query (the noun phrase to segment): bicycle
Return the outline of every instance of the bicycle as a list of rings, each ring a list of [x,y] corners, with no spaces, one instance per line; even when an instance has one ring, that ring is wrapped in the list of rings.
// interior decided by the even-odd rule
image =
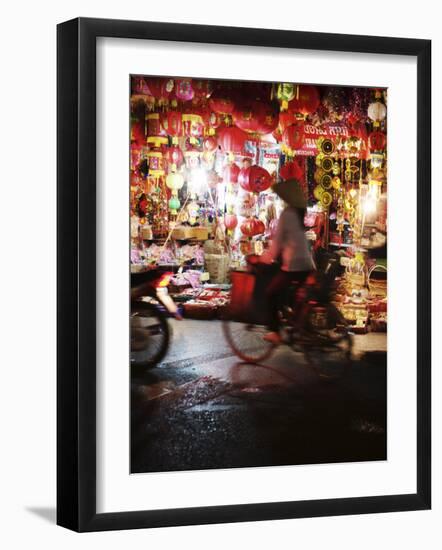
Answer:
[[[266,307],[259,307],[264,287],[257,284],[266,268],[259,264],[249,266],[249,272],[243,272],[232,272],[232,297],[239,296],[239,304],[232,303],[227,310],[223,323],[224,334],[230,346],[236,355],[245,362],[256,364],[268,359],[279,345],[287,345],[295,351],[303,353],[308,365],[323,379],[339,379],[346,375],[351,362],[353,342],[353,337],[343,316],[332,302],[334,283],[339,265],[339,256],[333,255],[328,258],[327,265],[299,285],[290,285],[279,310],[281,344],[274,344],[266,341],[263,337],[267,331],[265,315]],[[239,289],[235,292],[235,274],[239,274],[238,279],[249,277],[243,292]],[[253,299],[245,306],[246,297],[253,285]]]

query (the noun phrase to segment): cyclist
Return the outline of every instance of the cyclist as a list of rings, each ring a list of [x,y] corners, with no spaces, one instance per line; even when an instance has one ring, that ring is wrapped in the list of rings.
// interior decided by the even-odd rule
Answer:
[[[269,264],[275,262],[280,263],[280,269],[270,282],[266,290],[268,325],[269,331],[263,338],[272,343],[277,344],[282,341],[278,331],[279,327],[278,311],[284,290],[293,282],[303,283],[309,274],[314,268],[314,264],[305,234],[304,219],[306,208],[306,201],[302,190],[298,182],[294,178],[275,183],[273,190],[285,202],[286,206],[279,219],[275,236],[270,247],[260,258],[260,262]]]

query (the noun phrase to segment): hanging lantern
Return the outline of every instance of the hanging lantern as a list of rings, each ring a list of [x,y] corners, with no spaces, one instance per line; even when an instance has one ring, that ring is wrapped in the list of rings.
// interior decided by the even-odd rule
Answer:
[[[182,121],[183,125],[184,135],[189,138],[198,138],[202,136],[204,131],[204,127],[203,120],[201,115],[194,112],[189,113],[183,113],[182,117]]]
[[[291,125],[295,124],[296,120],[294,113],[286,111],[281,111],[279,114],[279,128],[281,132],[281,133],[285,131],[287,127],[291,126]]]
[[[178,210],[179,209],[181,204],[177,196],[172,196],[169,201],[168,204],[171,214],[176,215]]]
[[[288,103],[289,102],[295,97],[295,88],[294,84],[290,83],[279,83],[277,87],[277,98],[282,102]]]
[[[160,77],[152,78],[146,79],[147,87],[148,85],[149,94],[157,101],[160,106],[166,103],[174,87],[174,83],[173,79],[171,79]]]
[[[165,161],[163,153],[160,148],[155,147],[147,152],[146,156],[147,158],[149,170],[149,175],[158,178],[165,175]]]
[[[192,100],[194,96],[194,92],[191,79],[178,79],[175,83],[175,94],[176,98],[182,101],[188,101]]]
[[[369,146],[371,151],[380,151],[384,149],[386,144],[386,137],[384,133],[380,131],[374,131],[370,133],[369,138]]]
[[[184,161],[184,156],[181,148],[176,145],[172,145],[174,146],[169,147],[166,154],[166,159],[169,165],[170,170],[174,172],[180,166],[181,166]]]
[[[292,152],[302,148],[304,143],[304,125],[302,122],[298,122],[287,127],[282,135],[282,140],[285,146]]]
[[[377,125],[385,119],[387,113],[387,109],[384,103],[383,104],[380,100],[376,100],[376,101],[369,104],[368,109],[368,117]]]
[[[279,122],[279,109],[277,104],[273,103],[263,103],[262,106],[261,111],[258,116],[258,128],[257,132],[263,135],[269,134],[273,132],[277,127]]]
[[[172,143],[176,144],[179,136],[180,138],[183,134],[182,115],[179,111],[168,110],[164,115],[160,117],[161,125],[165,132],[168,136],[172,137]]]
[[[238,223],[237,215],[233,214],[226,214],[224,217],[224,224],[227,230],[233,230],[237,227]]]
[[[288,111],[301,115],[305,117],[310,114],[314,113],[320,105],[320,96],[317,87],[310,85],[297,85],[295,88],[295,96],[288,104]]]
[[[257,165],[254,165],[247,168],[241,169],[238,176],[238,181],[241,187],[245,190],[250,192],[259,193],[266,190],[271,186],[272,182],[272,178],[270,174],[263,168]]]
[[[262,221],[254,217],[246,219],[240,226],[240,229],[242,234],[247,237],[252,237],[264,233],[265,229],[265,225]]]
[[[209,98],[213,91],[212,81],[208,80],[192,80],[192,86],[195,96],[200,99],[205,99]]]
[[[240,168],[234,163],[229,163],[224,167],[223,174],[223,181],[227,184],[234,184],[238,182],[238,177],[240,170]]]
[[[240,129],[235,126],[227,126],[219,129],[218,136],[218,143],[224,153],[241,154],[243,153],[245,143],[248,138],[247,133]]]
[[[258,131],[259,123],[259,119],[262,109],[262,105],[260,102],[251,100],[252,101],[244,101],[234,109],[232,114],[233,122],[237,127],[246,132],[253,133]]]
[[[281,168],[279,174],[282,180],[294,179],[298,181],[304,181],[304,166],[300,162],[296,161],[289,161],[284,164]],[[303,163],[303,158],[302,161]]]
[[[215,113],[223,115],[228,115],[233,113],[235,107],[235,103],[232,97],[233,94],[228,90],[221,87],[214,91],[209,100],[210,107]]]
[[[184,180],[183,176],[179,173],[172,172],[167,175],[166,179],[166,183],[167,187],[171,190],[173,194],[177,194],[178,190],[182,188],[184,184]]]
[[[147,136],[162,136],[166,135],[166,133],[160,122],[160,114],[156,112],[152,113],[147,113],[146,118]]]
[[[218,146],[217,139],[213,136],[209,136],[203,139],[203,151],[205,152],[212,153],[216,150]]]

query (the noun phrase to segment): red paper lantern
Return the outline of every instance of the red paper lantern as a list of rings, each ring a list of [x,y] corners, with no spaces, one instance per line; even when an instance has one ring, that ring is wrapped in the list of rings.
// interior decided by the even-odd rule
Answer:
[[[173,138],[179,137],[183,135],[182,116],[180,112],[171,110],[164,114],[160,118],[162,126],[167,135],[171,136]]]
[[[260,109],[260,112],[258,116],[258,128],[257,132],[264,135],[272,133],[276,129],[278,125],[279,119],[279,106],[274,103],[263,103]]]
[[[193,80],[192,87],[197,98],[202,99],[209,98],[213,91],[212,82],[209,80]]]
[[[241,105],[237,106],[233,112],[232,116],[234,124],[240,129],[250,133],[258,132],[259,128],[259,121],[263,114],[263,107],[260,102],[251,100],[247,102],[242,101]]]
[[[174,87],[174,82],[172,79],[162,78],[151,78],[146,80],[147,85],[150,93],[149,95],[153,96],[157,101],[163,102],[167,100]]]
[[[248,218],[241,224],[240,229],[242,234],[248,237],[255,236],[264,233],[265,227],[264,223],[256,218]]]
[[[219,88],[213,92],[209,100],[209,104],[212,111],[219,114],[223,115],[232,114],[235,107],[235,103],[233,98],[233,94],[227,89]]]
[[[284,131],[282,135],[282,140],[285,145],[290,149],[294,151],[303,147],[304,141],[304,123],[296,123],[287,127]]]
[[[168,149],[166,155],[166,159],[168,163],[171,167],[172,168],[181,166],[184,161],[184,156],[182,150],[177,146],[173,146],[169,148]]]
[[[175,94],[176,98],[182,101],[188,101],[192,100],[195,94],[192,85],[191,79],[180,79],[175,81]]]
[[[254,165],[247,168],[241,169],[238,176],[238,181],[241,187],[245,190],[251,192],[258,193],[264,191],[270,187],[272,183],[272,178],[268,172],[263,168],[257,165]]]
[[[224,217],[224,224],[226,228],[226,229],[231,230],[235,229],[237,227],[238,221],[237,216],[234,214],[226,214]]]
[[[213,136],[209,136],[204,139],[203,144],[203,148],[204,152],[208,152],[210,153],[215,151],[218,145],[217,142],[216,138]]]
[[[318,89],[314,86],[310,85],[299,85],[295,93],[295,97],[288,104],[288,111],[305,116],[314,113],[320,105],[320,98]]]
[[[285,129],[296,122],[296,118],[294,114],[294,113],[287,111],[283,111],[279,113],[279,128],[281,132],[281,133],[285,131]]]
[[[297,161],[290,161],[283,165],[280,170],[279,174],[281,179],[285,180],[290,179],[294,179],[298,181],[304,181],[304,167],[301,163]],[[304,159],[302,157],[301,161],[302,163]]]
[[[222,151],[226,153],[241,154],[243,153],[244,145],[248,137],[246,132],[235,126],[228,126],[220,129],[218,133],[218,143],[220,146]]]
[[[238,177],[240,170],[240,168],[234,163],[229,163],[224,167],[223,176],[223,181],[226,183],[233,183],[233,184],[238,182]]]
[[[369,144],[370,150],[377,151],[383,150],[385,148],[386,142],[386,137],[384,133],[380,131],[373,131],[369,136]]]

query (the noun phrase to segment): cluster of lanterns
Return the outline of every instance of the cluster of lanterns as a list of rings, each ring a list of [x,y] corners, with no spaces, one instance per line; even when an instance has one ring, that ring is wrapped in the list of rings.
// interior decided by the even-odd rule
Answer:
[[[154,182],[150,190],[158,195],[158,202],[165,203],[171,217],[177,217],[184,205],[181,190],[187,185],[187,209],[192,208],[191,220],[196,218],[197,197],[216,186],[219,181],[223,182],[225,198],[224,226],[231,235],[238,228],[246,238],[265,233],[264,223],[256,217],[256,196],[270,188],[274,179],[267,170],[250,159],[248,143],[257,143],[267,135],[277,142],[285,161],[279,169],[279,176],[283,179],[305,180],[305,160],[297,154],[304,147],[306,118],[316,112],[322,102],[317,86],[286,83],[215,83],[208,80],[134,77],[132,81],[132,103],[134,116],[131,127],[131,188],[134,194],[138,188],[147,191],[142,178]],[[351,184],[358,169],[361,179],[362,172],[356,161],[364,142],[368,144],[366,153],[370,163],[370,196],[379,196],[383,174],[386,140],[384,129],[386,110],[381,91],[376,91],[374,99],[368,106],[367,115],[372,124],[371,133],[367,136],[365,124],[354,122],[352,135],[344,140],[320,139],[316,163],[314,196],[326,210],[336,199],[338,215],[338,229],[342,230],[346,205],[351,202],[349,193],[354,187],[350,185],[345,196],[345,185]],[[222,166],[215,167],[218,152],[223,158]],[[235,161],[236,157],[249,158],[239,166]]]

